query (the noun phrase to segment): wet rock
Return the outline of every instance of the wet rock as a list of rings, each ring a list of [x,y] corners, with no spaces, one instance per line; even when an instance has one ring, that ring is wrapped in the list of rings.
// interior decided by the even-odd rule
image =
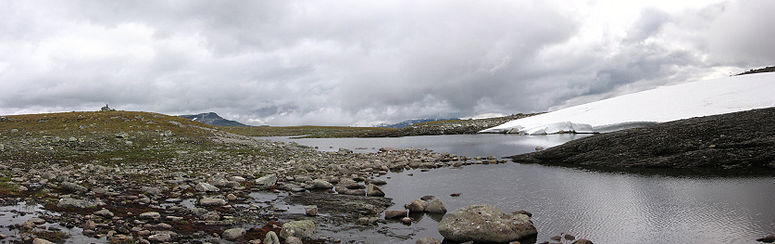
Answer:
[[[441,244],[441,241],[435,238],[431,237],[425,237],[416,241],[416,244]]]
[[[431,195],[426,195],[424,196],[423,196],[419,199],[421,200],[428,201],[433,199],[436,198],[435,196]]]
[[[574,240],[573,244],[593,244],[593,242],[589,240],[585,239],[580,239],[575,241]]]
[[[282,229],[279,234],[279,236],[285,239],[291,236],[298,237],[304,239],[308,239],[313,237],[315,229],[315,223],[310,220],[302,220],[298,221],[294,221],[288,222],[282,225]]]
[[[430,201],[425,209],[425,213],[426,212],[434,214],[443,214],[447,212],[447,210],[441,200],[437,198],[435,198]]]
[[[552,237],[549,239],[556,241],[560,241],[562,237],[558,235]]]
[[[453,193],[449,195],[452,197],[458,197],[463,193]]]
[[[141,187],[141,191],[147,194],[156,195],[160,195],[163,193],[163,189],[159,187]]]
[[[208,192],[217,192],[221,190],[218,188],[217,187],[205,182],[199,182],[195,187],[195,188],[197,191]]]
[[[318,207],[316,205],[313,205],[305,207],[305,214],[308,216],[317,216],[318,212]]]
[[[256,184],[260,186],[265,188],[267,187],[271,187],[277,184],[277,175],[275,174],[270,174],[261,177],[255,180]]]
[[[361,225],[375,225],[378,221],[379,219],[375,217],[362,217],[357,219],[356,224]]]
[[[65,190],[75,192],[85,192],[88,190],[87,188],[77,184],[69,182],[64,182],[60,185],[63,190]]]
[[[415,213],[420,213],[425,212],[425,210],[428,204],[427,202],[419,199],[417,199],[406,205],[405,206],[410,212]]]
[[[756,241],[768,243],[771,243],[775,242],[775,234],[773,234],[757,239],[756,240]]]
[[[367,190],[367,196],[385,197],[385,193],[375,185],[371,184],[369,184]]]
[[[263,243],[264,244],[280,244],[279,238],[278,238],[277,234],[273,231],[269,231],[266,235],[264,240]]]
[[[238,239],[244,235],[245,235],[246,231],[245,229],[241,228],[233,228],[223,231],[221,237],[227,240],[234,240]]]
[[[139,218],[144,219],[157,219],[161,217],[160,213],[156,212],[144,212],[139,215]]]
[[[518,240],[528,236],[535,235],[537,231],[529,217],[523,214],[507,214],[492,205],[484,204],[482,205],[472,205],[461,208],[446,214],[439,223],[438,232],[448,240],[460,242],[466,241],[483,242],[508,242]]]
[[[386,210],[385,213],[385,219],[391,219],[398,218],[402,218],[407,216],[407,211],[405,210]]]
[[[565,234],[563,237],[565,238],[563,239],[570,240],[575,240],[575,236],[569,234]]]
[[[86,208],[95,207],[98,205],[95,203],[90,201],[82,200],[71,198],[63,198],[58,201],[57,206],[57,207],[62,208]]]
[[[54,244],[53,242],[40,238],[34,238],[32,242],[32,244]]]
[[[223,199],[217,198],[213,198],[205,197],[199,200],[199,205],[206,206],[222,206],[226,204],[226,201]]]
[[[341,194],[347,195],[362,196],[366,195],[366,191],[363,189],[359,189],[337,188],[337,190],[336,191]]]
[[[412,220],[412,218],[408,217],[403,217],[402,219],[401,217],[401,222],[405,224],[411,224]]]
[[[85,230],[94,230],[96,227],[96,223],[92,220],[87,220],[82,227]]]
[[[303,244],[303,242],[299,238],[292,236],[291,236],[287,238],[285,243],[288,244]]]
[[[315,179],[317,180],[313,180],[311,184],[311,189],[320,190],[332,189],[333,187],[334,186],[330,183],[324,180],[320,179]]]

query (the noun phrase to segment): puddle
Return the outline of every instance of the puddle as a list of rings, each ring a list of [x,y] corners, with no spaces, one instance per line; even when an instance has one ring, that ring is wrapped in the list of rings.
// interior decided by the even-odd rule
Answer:
[[[20,234],[18,229],[11,229],[9,226],[20,225],[29,220],[37,217],[45,219],[43,216],[60,216],[59,214],[45,210],[42,205],[38,204],[31,205],[24,202],[20,202],[15,205],[0,207],[0,223],[4,223],[0,228],[0,233],[9,236],[2,241],[7,242],[19,241]],[[54,223],[45,223],[36,227],[35,230],[48,230],[52,231],[57,230],[72,236],[64,242],[67,243],[105,243],[107,239],[103,238],[98,239],[85,236],[81,234],[83,229],[78,227],[70,228]]]

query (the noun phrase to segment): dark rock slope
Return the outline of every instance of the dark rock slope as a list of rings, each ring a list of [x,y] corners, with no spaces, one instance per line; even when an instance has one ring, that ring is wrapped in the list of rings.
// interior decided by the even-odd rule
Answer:
[[[736,168],[749,169],[775,169],[775,107],[741,112],[694,118],[658,124],[652,126],[596,135],[572,141],[565,144],[545,150],[511,157],[513,161],[521,163],[533,163],[574,166],[586,166],[610,168],[681,168],[704,169],[732,169]]]

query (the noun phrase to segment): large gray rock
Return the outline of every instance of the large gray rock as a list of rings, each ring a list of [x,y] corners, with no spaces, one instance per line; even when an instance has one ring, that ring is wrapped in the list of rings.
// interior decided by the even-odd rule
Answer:
[[[285,239],[291,236],[293,236],[304,239],[308,239],[314,236],[315,227],[315,223],[310,220],[302,220],[298,221],[294,221],[288,222],[282,225],[282,229],[279,234],[279,236]]]
[[[62,208],[85,208],[96,207],[97,205],[96,203],[89,201],[71,198],[63,198],[58,201],[57,206],[57,207]]]
[[[436,214],[443,214],[447,212],[447,210],[444,205],[439,198],[434,198],[428,202],[428,204],[425,209],[425,212]]]
[[[270,174],[261,177],[255,180],[256,184],[263,187],[270,187],[276,185],[277,181],[277,175],[275,174]]]
[[[405,205],[405,209],[406,207],[410,212],[415,213],[420,213],[424,212],[428,204],[426,201],[419,199],[417,199],[408,204]]]
[[[333,184],[321,179],[316,179],[311,182],[311,188],[313,189],[320,190],[324,190],[331,189],[334,187]]]
[[[461,208],[446,214],[439,223],[438,231],[446,239],[458,242],[472,241],[477,242],[496,242],[500,243],[518,240],[528,236],[535,235],[537,231],[528,215],[518,212],[508,214],[497,208],[491,205],[485,204],[481,205],[472,205]]]
[[[385,197],[385,193],[383,191],[373,184],[369,184],[367,190],[367,196]]]
[[[216,198],[203,197],[199,202],[199,205],[206,206],[222,206],[226,204],[226,202],[224,199]]]
[[[211,192],[217,192],[221,190],[218,188],[217,187],[205,182],[199,182],[195,187],[195,189],[198,191]]]
[[[277,235],[274,231],[269,231],[266,235],[263,244],[281,244]]]
[[[226,239],[227,240],[235,240],[245,235],[246,231],[245,229],[241,228],[233,228],[225,230],[222,234],[222,238]]]

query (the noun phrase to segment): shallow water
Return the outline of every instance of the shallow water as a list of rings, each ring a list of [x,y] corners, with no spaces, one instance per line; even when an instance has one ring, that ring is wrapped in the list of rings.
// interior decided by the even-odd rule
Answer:
[[[402,205],[425,195],[439,196],[449,211],[471,204],[490,203],[506,211],[527,210],[533,213],[533,220],[538,230],[538,242],[548,241],[551,236],[567,233],[599,243],[749,243],[767,234],[775,233],[775,193],[775,177],[666,176],[600,172],[580,169],[509,163],[494,165],[473,165],[460,169],[446,168],[422,172],[418,170],[393,173],[381,177],[389,182],[382,189],[397,203],[391,209],[403,209]],[[363,150],[374,150],[380,147],[419,147],[471,156],[504,156],[533,151],[536,145],[547,147],[572,139],[572,135],[529,137],[501,135],[463,135],[451,136],[388,138],[301,139],[292,140],[304,145],[315,146],[322,150],[336,150],[340,147]],[[413,239],[429,236],[441,238],[437,230],[438,217],[425,216],[409,227],[393,221],[386,225],[396,233],[413,234]],[[368,236],[358,237],[358,233],[338,233],[351,239],[369,240]],[[394,239],[390,242],[414,243],[414,240]],[[450,193],[461,193],[461,197],[449,197]],[[371,231],[364,235],[374,235]]]

